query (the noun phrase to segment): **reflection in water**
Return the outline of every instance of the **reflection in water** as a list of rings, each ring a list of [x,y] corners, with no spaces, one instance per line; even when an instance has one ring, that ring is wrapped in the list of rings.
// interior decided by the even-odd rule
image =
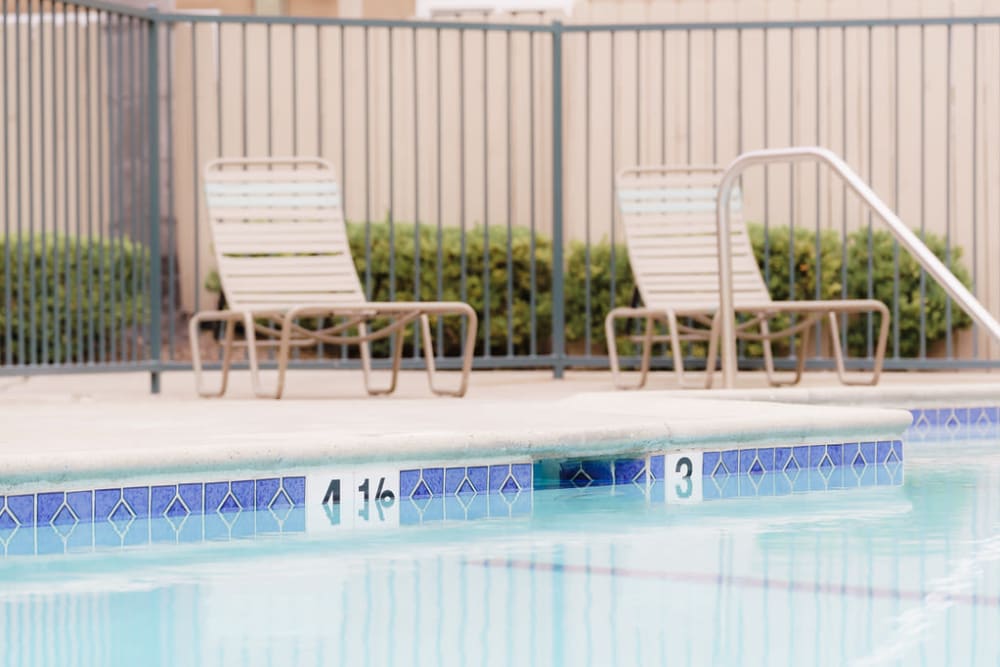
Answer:
[[[0,662],[13,665],[202,664],[606,665],[996,663],[1000,653],[1000,453],[991,447],[961,448],[964,464],[949,463],[946,451],[922,444],[908,449],[905,483],[799,495],[735,494],[725,501],[671,506],[641,488],[552,489],[509,499],[483,497],[468,505],[408,508],[413,515],[396,530],[339,529],[323,515],[328,531],[312,531],[312,517],[289,514],[276,525],[271,518],[247,512],[225,527],[192,524],[199,538],[156,549],[157,521],[131,527],[146,537],[146,547],[82,548],[74,555],[0,560]],[[32,530],[31,553],[47,553]]]

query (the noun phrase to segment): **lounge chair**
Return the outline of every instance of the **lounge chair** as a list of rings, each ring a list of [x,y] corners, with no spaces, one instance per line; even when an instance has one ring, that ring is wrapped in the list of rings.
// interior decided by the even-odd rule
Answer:
[[[218,159],[207,164],[204,175],[210,227],[221,285],[229,310],[201,311],[190,320],[191,349],[198,393],[202,396],[219,396],[225,393],[234,348],[239,344],[247,347],[253,390],[258,397],[281,398],[291,348],[328,344],[359,345],[365,386],[370,396],[394,392],[402,357],[404,328],[419,321],[430,388],[437,395],[463,396],[467,388],[477,330],[477,315],[469,305],[459,302],[371,302],[366,299],[353,262],[344,223],[340,194],[331,163],[318,158],[274,158],[270,159]],[[434,355],[429,316],[468,317],[459,387],[447,390],[436,385]],[[221,386],[214,390],[203,387],[198,332],[202,322],[225,322]],[[389,386],[376,388],[372,385],[370,342],[394,336]],[[260,380],[258,353],[259,347],[277,347],[277,383],[274,389],[265,389]],[[300,321],[333,322],[333,326],[309,328]],[[238,322],[242,324],[246,341],[235,341]],[[369,331],[374,319],[386,322]]]
[[[671,167],[673,166],[633,167],[620,172],[616,185],[619,209],[625,233],[631,267],[643,307],[616,307],[607,316],[605,323],[611,367],[617,388],[636,389],[646,385],[653,343],[669,342],[678,384],[691,387],[685,378],[681,341],[708,341],[705,388],[711,387],[719,342],[721,318],[714,317],[719,305],[716,199],[722,171],[718,166]],[[889,312],[884,303],[874,299],[772,301],[756,262],[742,216],[740,192],[735,189],[731,201],[733,296],[737,320],[736,339],[762,342],[766,374],[771,385],[795,384],[801,380],[810,333],[817,321],[827,318],[838,376],[844,384],[877,384],[882,369],[889,325]],[[836,315],[872,312],[880,314],[880,326],[871,375],[846,374]],[[638,319],[646,322],[641,334],[625,337],[643,346],[638,384],[623,381],[617,350],[615,324],[618,319]],[[780,380],[775,372],[771,345],[774,340],[790,337],[800,335],[796,369],[791,381]],[[770,331],[769,320],[780,313],[797,314],[800,318],[781,331]],[[657,334],[654,329],[657,321],[667,325],[667,335]]]

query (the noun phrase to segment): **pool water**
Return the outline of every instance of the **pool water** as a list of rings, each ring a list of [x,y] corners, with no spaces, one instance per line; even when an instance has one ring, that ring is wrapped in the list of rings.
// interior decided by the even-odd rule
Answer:
[[[438,521],[380,531],[235,531],[231,523],[194,541],[145,541],[135,546],[84,549],[46,556],[19,556],[13,548],[0,561],[0,665],[765,665],[1000,664],[1000,442],[925,438],[908,446],[903,484],[678,505],[657,502],[636,486],[537,490],[516,500],[491,498],[500,508],[472,521]],[[244,513],[239,521],[268,526],[276,517]],[[304,518],[286,514],[282,526],[306,526]],[[158,518],[141,527],[151,535],[161,528]]]

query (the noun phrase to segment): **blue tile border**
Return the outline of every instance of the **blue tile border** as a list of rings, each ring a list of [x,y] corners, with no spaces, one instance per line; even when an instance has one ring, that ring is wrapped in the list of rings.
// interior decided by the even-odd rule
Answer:
[[[400,497],[405,500],[417,500],[429,498],[462,497],[496,493],[509,496],[533,489],[534,483],[533,464],[525,462],[496,464],[478,464],[467,466],[412,468],[404,469],[399,472],[399,487]]]
[[[763,475],[784,474],[794,481],[801,474],[819,473],[824,480],[834,479],[833,488],[843,488],[835,481],[841,478],[841,471],[878,466],[902,466],[904,459],[904,445],[902,440],[881,440],[877,441],[834,443],[813,445],[789,445],[701,450],[702,466],[700,473],[708,489],[708,480],[722,480],[740,477],[758,478]],[[647,481],[654,484],[666,478],[665,461],[668,452],[663,452],[640,458],[622,458],[587,460],[577,459],[558,461],[558,480],[538,480],[535,488],[544,488],[546,483],[564,488],[583,488],[608,485],[646,485]],[[852,483],[845,486],[858,486]]]
[[[53,525],[75,525],[79,523],[107,522],[121,528],[140,520],[159,517],[178,519],[193,515],[227,514],[255,510],[283,511],[305,506],[305,476],[281,477],[172,484],[160,484],[101,488],[89,490],[55,491],[0,496],[0,529],[14,529],[20,527]]]
[[[982,437],[995,438],[1000,435],[1000,409],[996,406],[975,406],[970,407],[917,408],[909,410],[914,419],[906,434],[907,439],[925,440],[939,440],[943,438],[955,438]]]

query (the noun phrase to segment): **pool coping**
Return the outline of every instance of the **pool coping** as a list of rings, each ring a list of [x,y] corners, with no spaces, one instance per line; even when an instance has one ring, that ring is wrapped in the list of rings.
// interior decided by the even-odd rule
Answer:
[[[660,392],[598,392],[541,401],[472,399],[448,400],[272,401],[167,401],[152,403],[103,402],[50,405],[20,404],[6,416],[0,439],[0,490],[31,484],[155,474],[178,474],[239,469],[269,471],[321,465],[365,463],[601,457],[717,446],[819,444],[857,439],[898,439],[914,420],[908,411],[882,408],[792,404],[785,402],[716,400],[715,396],[665,396]]]

